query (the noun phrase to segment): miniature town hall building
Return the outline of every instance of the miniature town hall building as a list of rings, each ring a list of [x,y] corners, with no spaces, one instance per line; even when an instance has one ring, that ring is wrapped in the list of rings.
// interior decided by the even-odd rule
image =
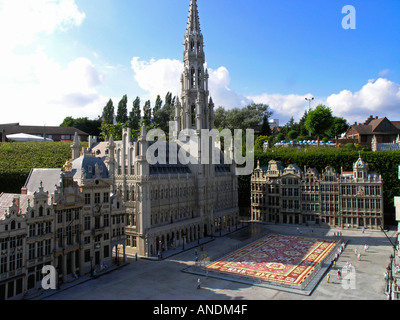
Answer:
[[[296,164],[291,164],[285,168],[277,161],[271,160],[267,167],[260,167],[259,162],[251,177],[251,221],[291,224],[321,224],[339,227],[345,227],[378,229],[384,225],[383,196],[383,184],[382,177],[375,173],[368,172],[368,165],[360,158],[353,164],[353,171],[337,173],[332,167],[327,167],[321,174],[315,169],[305,167],[303,172]]]
[[[182,92],[180,97],[175,100],[175,113],[176,131],[170,133],[177,141],[166,143],[164,150],[157,150],[166,154],[166,163],[150,164],[146,156],[147,151],[151,144],[147,139],[146,127],[142,126],[138,140],[132,140],[130,128],[122,131],[122,141],[115,141],[111,136],[108,142],[90,143],[91,151],[103,158],[113,179],[114,192],[122,195],[126,208],[126,235],[128,252],[142,256],[156,256],[166,250],[177,247],[182,247],[187,243],[207,237],[222,229],[228,229],[239,223],[238,186],[234,163],[226,164],[221,160],[219,164],[213,164],[211,157],[206,165],[201,159],[205,150],[188,151],[196,161],[186,164],[170,159],[170,150],[174,150],[175,156],[182,146],[177,138],[179,133],[187,130],[200,139],[201,129],[214,130],[214,105],[208,91],[208,73],[204,66],[205,60],[203,37],[201,32],[197,4],[196,0],[191,0],[186,33],[184,39],[184,70],[181,77]]]
[[[79,154],[78,136],[75,135],[72,151],[73,159],[64,166],[64,171],[60,169],[32,169],[27,181],[20,194],[0,193],[0,300],[22,298],[25,294],[32,295],[36,294],[36,290],[41,288],[42,268],[47,265],[56,267],[59,283],[67,282],[85,274],[101,270],[114,264],[125,258],[125,208],[119,196],[112,193],[111,178],[103,161],[84,151],[82,155]]]

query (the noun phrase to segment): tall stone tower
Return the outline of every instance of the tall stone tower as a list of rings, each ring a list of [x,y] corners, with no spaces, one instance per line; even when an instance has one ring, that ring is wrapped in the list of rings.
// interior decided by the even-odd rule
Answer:
[[[175,107],[176,108],[175,119],[178,123],[178,131],[185,129],[194,129],[199,136],[201,129],[212,129],[214,114],[214,106],[211,99],[209,101],[208,80],[209,77],[207,69],[204,68],[205,58],[203,36],[201,32],[197,4],[197,0],[191,0],[190,4],[188,20],[186,33],[184,39],[184,52],[183,56],[184,66],[184,70],[181,77],[182,90],[181,103],[178,102]]]

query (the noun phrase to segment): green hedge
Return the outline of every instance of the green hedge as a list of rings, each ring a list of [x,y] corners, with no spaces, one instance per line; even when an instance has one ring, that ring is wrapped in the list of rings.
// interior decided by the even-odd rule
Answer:
[[[20,193],[21,188],[25,183],[31,169],[34,168],[61,168],[67,160],[71,158],[71,142],[29,142],[27,143],[15,142],[9,143],[0,143],[0,192],[13,193]]]
[[[25,183],[31,168],[61,168],[67,159],[71,158],[70,142],[40,142],[18,143],[0,143],[0,192],[19,193],[21,188]],[[290,148],[276,148],[265,153],[255,153],[255,166],[259,159],[261,166],[267,166],[270,160],[278,160],[285,166],[295,162],[302,170],[304,166],[315,168],[320,172],[330,165],[340,172],[342,167],[346,171],[351,171],[353,164],[359,157],[359,152],[340,149],[312,148],[299,150]],[[398,178],[398,167],[400,163],[400,151],[374,152],[361,152],[362,157],[369,165],[369,170],[374,171],[382,175],[384,182],[384,203],[387,223],[392,224],[394,220],[394,196],[400,196],[400,182]],[[239,176],[239,207],[250,207],[250,176]]]
[[[359,152],[339,149],[315,148],[311,148],[299,150],[290,148],[275,148],[265,153],[255,153],[255,167],[259,159],[261,166],[267,166],[270,160],[275,160],[280,161],[282,165],[287,166],[288,164],[295,163],[303,170],[304,166],[315,168],[321,173],[326,167],[330,165],[340,174],[342,167],[344,171],[352,171],[353,164],[359,158]],[[400,196],[400,182],[398,179],[398,167],[400,164],[400,151],[377,152],[365,151],[360,153],[362,158],[369,166],[369,170],[382,175],[384,190],[384,201],[385,219],[387,224],[394,224],[394,196]],[[243,176],[239,178],[239,207],[250,207],[250,176]]]

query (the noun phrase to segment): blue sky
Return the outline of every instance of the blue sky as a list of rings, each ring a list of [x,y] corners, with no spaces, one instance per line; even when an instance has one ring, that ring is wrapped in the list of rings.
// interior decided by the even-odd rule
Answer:
[[[335,115],[345,117],[349,122],[364,121],[369,115],[386,116],[393,120],[400,120],[400,40],[400,0],[332,0],[328,1],[314,0],[198,0],[201,27],[205,42],[206,59],[210,74],[210,92],[215,103],[227,108],[240,107],[252,102],[269,104],[276,118],[283,124],[293,115],[297,121],[308,105],[304,97],[315,97],[314,105],[323,103],[331,107]],[[108,99],[112,97],[115,107],[122,95],[127,94],[130,102],[137,96],[153,102],[158,93],[164,98],[167,90],[179,95],[179,76],[182,70],[183,40],[190,0],[0,0],[0,40],[6,44],[0,55],[0,84],[5,114],[0,123],[13,122],[36,125],[59,125],[66,116],[94,118],[100,114]],[[342,24],[344,5],[352,5],[356,10],[356,29],[344,30]]]

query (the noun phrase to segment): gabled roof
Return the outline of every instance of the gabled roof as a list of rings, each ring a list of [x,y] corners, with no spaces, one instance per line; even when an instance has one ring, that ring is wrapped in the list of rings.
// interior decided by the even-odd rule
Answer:
[[[33,203],[33,196],[31,195],[11,194],[9,193],[1,193],[0,196],[0,220],[4,220],[5,218],[5,213],[9,214],[8,210],[13,204],[13,200],[17,198],[16,204],[18,208],[18,213],[21,212],[23,213],[21,214],[25,214],[28,207],[28,200],[30,200],[32,205]]]
[[[391,122],[394,126],[400,130],[400,121],[391,121]]]
[[[350,127],[348,131],[352,128],[362,135],[383,134],[396,134],[400,133],[400,129],[389,120],[385,117],[378,119],[374,119],[367,122],[369,124],[357,124],[350,126]],[[387,124],[387,129],[383,128],[383,127],[386,122]]]

